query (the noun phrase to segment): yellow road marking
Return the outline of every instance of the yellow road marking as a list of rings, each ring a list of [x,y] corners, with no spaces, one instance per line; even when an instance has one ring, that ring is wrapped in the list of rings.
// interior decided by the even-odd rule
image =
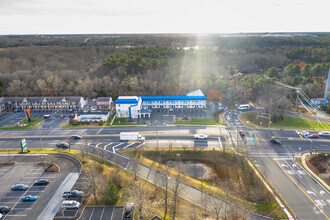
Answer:
[[[314,199],[311,199],[307,193],[299,186],[287,172],[282,168],[278,162],[274,160],[274,161],[283,171],[295,184],[310,200],[322,213],[328,220],[329,218],[322,210],[313,200]]]

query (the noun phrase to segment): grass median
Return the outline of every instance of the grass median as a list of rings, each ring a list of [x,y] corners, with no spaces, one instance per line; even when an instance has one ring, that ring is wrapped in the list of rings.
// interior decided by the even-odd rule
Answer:
[[[330,130],[330,124],[326,123],[324,123],[324,127],[322,127],[322,126],[319,122],[308,119],[300,118],[291,116],[283,115],[283,119],[279,119],[271,121],[270,128],[279,129],[289,129],[310,130],[317,130],[321,131],[326,130]],[[239,115],[240,120],[248,127],[253,128],[268,128],[269,120],[268,118],[258,116],[258,112],[247,112]],[[276,114],[271,117],[274,118],[275,115],[276,118],[280,118]],[[247,121],[249,122],[247,125]]]
[[[142,150],[127,149],[119,151],[122,153],[137,160],[146,165],[162,172],[169,172],[169,176],[175,177],[180,176],[181,180],[182,181],[196,188],[201,188],[211,194],[219,197],[243,207],[248,210],[267,216],[274,218],[283,219],[287,217],[278,204],[266,188],[255,175],[252,169],[245,163],[243,158],[237,155],[234,155],[232,151],[223,152],[221,151],[186,149],[164,150],[160,150],[149,148]],[[169,168],[166,164],[167,161],[177,161],[177,155],[180,155],[180,161],[196,161],[201,162],[215,169],[218,174],[219,179],[203,180],[184,173],[185,172],[180,173],[177,169]],[[221,179],[225,175],[229,176],[228,180]],[[230,182],[227,186],[226,184]]]
[[[176,122],[171,124],[182,125],[197,125],[201,126],[206,125],[219,125],[219,122],[214,118],[190,118],[186,120],[184,120],[176,119]],[[223,125],[225,124],[220,124]]]
[[[32,118],[30,122],[26,119],[21,120],[18,124],[12,125],[8,125],[0,128],[2,130],[6,130],[23,129],[39,129],[41,128],[41,124],[40,123],[45,119],[33,118]],[[27,126],[22,126],[22,125],[26,125]]]

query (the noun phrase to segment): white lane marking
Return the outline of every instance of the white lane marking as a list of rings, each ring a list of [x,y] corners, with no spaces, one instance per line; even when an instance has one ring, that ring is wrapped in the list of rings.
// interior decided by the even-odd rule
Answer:
[[[112,142],[108,144],[107,143],[104,147],[104,150],[106,150],[106,149],[109,145],[114,144]]]
[[[132,143],[128,145],[122,148],[125,148],[123,149],[127,148],[132,145],[136,143]]]
[[[315,195],[317,194],[312,191],[307,190],[306,192],[309,194],[311,194]]]
[[[301,176],[300,176],[298,172],[293,168],[288,164],[290,163],[287,163],[284,159],[283,161],[290,167],[288,168],[292,168],[290,169],[297,174],[301,179],[303,177]]]
[[[119,143],[121,144],[118,144],[112,147],[113,152],[116,153],[116,152],[115,148],[123,144],[124,143]]]
[[[95,147],[98,148],[98,146],[102,144],[103,143],[98,143],[98,145],[97,143]]]
[[[144,145],[144,143],[142,143],[135,148],[138,148]]]

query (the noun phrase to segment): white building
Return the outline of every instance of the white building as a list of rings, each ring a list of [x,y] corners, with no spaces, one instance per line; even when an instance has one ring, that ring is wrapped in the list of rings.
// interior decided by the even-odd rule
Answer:
[[[185,96],[141,96],[143,97],[135,96],[119,96],[115,103],[116,105],[116,109],[117,117],[122,118],[149,118],[151,113],[151,109],[201,109],[206,108],[206,98],[200,89],[191,93],[189,93]]]
[[[142,107],[150,109],[186,109],[186,108],[190,109],[195,108],[202,109],[206,107],[206,98],[202,92],[201,90],[196,90],[196,91],[189,93],[188,92],[186,96],[143,96],[142,99]]]
[[[137,118],[146,118],[150,117],[150,111],[146,111],[146,109],[142,109],[142,101],[141,97],[135,96],[119,96],[117,100],[115,101],[116,107],[116,113],[118,118],[128,118],[132,119]]]

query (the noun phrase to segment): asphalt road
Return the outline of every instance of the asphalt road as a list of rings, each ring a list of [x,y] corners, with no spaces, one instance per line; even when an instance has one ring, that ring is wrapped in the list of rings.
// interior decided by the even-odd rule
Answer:
[[[234,146],[243,147],[247,152],[249,156],[275,189],[289,206],[293,211],[298,219],[329,219],[330,213],[330,194],[297,164],[293,161],[293,157],[298,153],[309,151],[311,147],[311,142],[304,139],[298,135],[296,131],[289,131],[265,129],[251,129],[231,126],[233,127],[224,130],[228,133],[229,140]],[[323,142],[318,142],[314,139],[312,151],[321,151],[330,152],[330,146],[329,138],[322,137]],[[275,145],[268,143],[271,136],[288,138],[286,137],[294,138],[294,141],[288,140],[281,140],[282,145]],[[246,137],[241,137],[237,132],[241,129],[246,133]],[[232,116],[231,120],[235,121],[236,114],[229,114]]]
[[[227,112],[225,116],[230,118],[230,123],[231,127],[227,128],[195,126],[180,127],[174,126],[158,126],[159,143],[166,147],[171,142],[180,145],[189,143],[193,146],[201,144],[203,146],[217,146],[218,142],[217,137],[224,135],[226,137],[221,137],[222,143],[228,146],[243,147],[251,158],[281,196],[292,209],[299,219],[326,219],[330,216],[328,207],[330,206],[329,192],[321,193],[320,185],[313,180],[308,174],[303,174],[301,169],[292,161],[294,155],[309,150],[311,146],[311,142],[301,139],[296,131],[288,131],[268,129],[250,129],[241,124],[237,117],[240,112],[236,111],[231,113]],[[42,129],[42,140],[44,146],[54,147],[57,142],[62,141],[74,134],[89,136],[88,143],[96,152],[104,148],[113,153],[115,149],[126,148],[142,146],[141,143],[123,143],[119,142],[118,136],[120,132],[137,131],[143,135],[147,136],[147,142],[157,143],[155,127],[146,126],[141,127],[122,127],[106,128],[74,129],[48,128]],[[9,130],[11,131],[0,130],[0,148],[6,148],[19,147],[19,136],[36,137],[32,139],[27,138],[28,145],[40,147],[40,138],[39,130]],[[316,140],[313,144],[313,150],[330,152],[330,139],[322,137],[325,142],[319,142]],[[201,133],[211,136],[208,141],[192,139],[193,135]],[[271,135],[281,139],[282,145],[271,145],[269,142]],[[78,148],[82,145],[84,140],[73,143],[73,147]],[[246,136],[240,136],[237,132],[242,129],[246,134]],[[6,139],[15,136],[16,139],[12,140]],[[53,136],[62,136],[61,138],[57,137],[49,138]],[[293,138],[292,140],[284,139],[286,138]],[[287,162],[291,168],[286,164]]]

